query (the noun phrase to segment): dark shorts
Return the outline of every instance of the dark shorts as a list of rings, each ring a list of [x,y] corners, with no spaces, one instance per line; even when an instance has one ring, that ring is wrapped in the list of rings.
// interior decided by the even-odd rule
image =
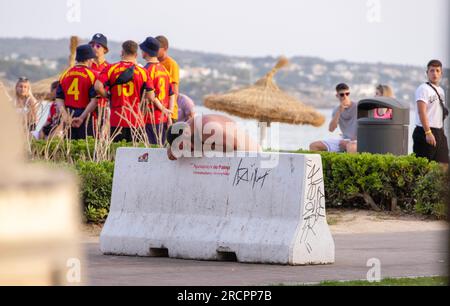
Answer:
[[[96,110],[95,110],[91,113],[92,117],[93,124],[95,137],[99,138],[100,134],[99,131],[102,131],[103,129],[106,125],[109,118],[106,113],[110,111],[108,107],[102,107],[98,106]],[[100,113],[102,116],[102,118],[99,118]]]
[[[154,145],[157,144],[164,146],[166,141],[167,125],[167,123],[164,123],[160,124],[147,124],[146,127],[146,132],[148,137],[149,143]]]
[[[35,131],[36,129],[37,124],[36,123],[32,123],[28,125],[28,130],[31,131]]]
[[[53,131],[57,129],[60,124],[61,123],[59,119],[57,120],[53,120],[52,123],[48,124],[48,123],[42,127],[42,131],[47,138]]]
[[[89,116],[88,117],[79,128],[75,128],[71,127],[70,132],[70,139],[76,140],[80,139],[84,139],[88,136],[93,136],[94,134],[93,129],[92,118],[93,117]],[[72,117],[72,118],[79,117],[84,111],[84,109],[74,108],[67,107],[67,110]],[[86,121],[87,123],[88,121],[87,126],[86,125]]]
[[[413,139],[414,143],[413,148],[414,153],[419,157],[425,157],[431,161],[435,161],[441,163],[449,163],[449,152],[447,139],[444,133],[444,129],[437,129],[431,128],[432,131],[437,143],[436,147],[429,145],[426,141],[425,130],[421,127],[416,127],[413,134]]]
[[[47,125],[45,125],[42,129],[42,131],[46,137],[48,137],[52,131],[53,130],[57,127],[58,126],[56,126],[49,124]]]
[[[121,128],[119,127],[112,127],[111,126],[110,131],[112,137],[115,134],[117,134],[114,139],[113,142],[120,142],[124,140],[127,142],[131,143],[133,140],[131,128],[127,127],[122,127],[120,132],[118,135],[116,131],[117,131]]]

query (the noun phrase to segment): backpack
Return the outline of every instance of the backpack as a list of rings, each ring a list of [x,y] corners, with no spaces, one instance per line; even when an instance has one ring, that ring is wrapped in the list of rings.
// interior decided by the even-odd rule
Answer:
[[[120,85],[125,84],[133,80],[135,68],[135,65],[132,65],[132,66],[123,71],[116,80],[110,87],[111,88],[117,85]]]

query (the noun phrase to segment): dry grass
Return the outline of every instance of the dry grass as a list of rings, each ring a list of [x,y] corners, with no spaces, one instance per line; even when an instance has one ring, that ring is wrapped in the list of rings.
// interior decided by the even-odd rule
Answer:
[[[163,134],[162,136],[163,130],[163,123],[159,123],[159,129],[156,129],[155,125],[152,125],[152,127],[154,135],[156,135],[157,145],[163,148],[165,144],[162,142],[163,138]],[[143,110],[144,118],[145,118],[150,115],[152,122],[156,121],[154,105],[152,104],[144,103],[143,106]]]
[[[31,159],[37,159],[43,156],[45,161],[53,161],[60,160],[63,155],[65,162],[74,163],[71,153],[71,131],[70,127],[73,119],[72,114],[68,114],[67,122],[54,127],[45,141],[45,146],[39,149],[32,146],[32,139],[33,137],[28,129],[28,124],[26,120],[23,121],[23,130],[26,136],[28,153]],[[94,147],[93,152],[87,150],[86,160],[94,162],[113,161],[113,153],[110,146],[121,132],[122,128],[117,128],[111,135],[110,120],[110,109],[106,107],[99,107],[97,119],[93,122],[94,132]],[[124,106],[124,110],[128,112],[134,117],[138,118],[138,127],[132,127],[134,125],[127,116],[118,113],[118,116],[131,127],[132,141],[133,147],[150,147],[151,145],[148,140],[147,134],[145,129],[144,114],[154,115],[154,112],[149,108],[146,99],[140,101],[136,100],[135,103],[139,103],[139,112],[136,112],[134,108],[130,105]],[[159,146],[163,148],[162,137],[162,128],[157,136]],[[88,135],[87,129],[92,118],[90,114],[86,120],[86,135]],[[89,147],[89,140],[86,136],[86,146]],[[43,116],[44,112],[40,112],[39,117]]]

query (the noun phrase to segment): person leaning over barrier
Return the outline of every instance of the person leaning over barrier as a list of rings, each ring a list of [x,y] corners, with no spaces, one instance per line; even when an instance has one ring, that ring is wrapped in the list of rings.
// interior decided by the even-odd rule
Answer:
[[[175,160],[182,156],[183,152],[187,150],[190,154],[198,152],[201,157],[206,152],[216,152],[227,153],[236,151],[249,152],[260,152],[261,148],[246,132],[239,127],[235,121],[228,117],[223,115],[199,115],[185,122],[178,122],[168,128],[167,135],[167,141],[169,145],[167,149],[168,159]],[[190,150],[184,147],[184,145],[190,146]]]
[[[336,96],[340,103],[340,105],[333,110],[332,119],[329,126],[329,131],[333,132],[339,127],[343,134],[341,138],[317,141],[310,144],[310,150],[313,151],[346,152],[351,153],[356,153],[355,148],[356,148],[355,144],[357,136],[357,104],[350,100],[350,89],[347,84],[341,83],[336,86]]]
[[[449,164],[449,153],[447,139],[444,130],[444,122],[448,114],[448,110],[445,105],[445,92],[439,85],[443,76],[442,67],[442,63],[438,60],[431,60],[427,66],[427,73],[428,81],[418,87],[415,94],[417,106],[416,113],[416,127],[413,134],[413,139],[414,143],[413,148],[414,153],[419,157],[425,157],[431,161],[435,161],[444,164]]]

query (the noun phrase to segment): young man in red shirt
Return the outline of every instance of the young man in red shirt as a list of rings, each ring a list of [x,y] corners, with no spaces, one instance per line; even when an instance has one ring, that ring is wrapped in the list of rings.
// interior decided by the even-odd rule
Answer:
[[[110,64],[106,61],[105,57],[106,55],[109,51],[107,44],[107,37],[100,33],[98,33],[94,35],[89,43],[93,49],[96,56],[96,57],[93,64],[92,65],[91,69],[99,75],[105,70],[109,68]]]
[[[49,112],[48,113],[47,120],[39,131],[32,132],[32,135],[37,139],[43,139],[52,138],[57,129],[60,125],[60,118],[61,116],[55,102],[56,98],[56,92],[59,85],[59,81],[53,81],[50,87],[50,92],[45,99],[48,100],[50,104]]]
[[[46,121],[39,134],[39,139],[44,139],[51,138],[53,133],[55,132],[60,124],[60,118],[61,116],[58,108],[55,103],[56,97],[56,92],[59,85],[59,81],[54,81],[51,85],[49,99],[51,101],[51,105],[49,110],[49,114]]]
[[[68,123],[70,122],[69,118],[69,114],[73,117],[70,135],[70,139],[82,139],[93,135],[92,121],[86,117],[97,107],[96,93],[94,87],[96,79],[95,73],[90,68],[96,55],[90,45],[82,45],[77,48],[76,55],[76,65],[63,73],[60,79],[56,95],[56,103],[61,112],[63,120]],[[88,121],[87,128],[85,122]]]
[[[166,69],[158,60],[157,56],[160,48],[160,44],[158,40],[152,37],[148,37],[140,46],[143,58],[147,61],[147,65],[145,67],[148,71],[149,75],[153,82],[156,98],[156,103],[149,103],[145,115],[146,131],[150,144],[158,144],[161,146],[165,145],[167,128],[171,125],[172,119],[170,115],[168,115],[175,102],[175,94],[172,87],[170,75]]]
[[[107,37],[100,33],[94,35],[89,43],[93,49],[95,53],[96,57],[91,67],[91,68],[96,74],[99,77],[102,72],[110,68],[110,64],[106,61],[105,56],[109,51],[107,44]],[[109,121],[109,114],[108,99],[103,97],[98,96],[98,110],[92,113],[94,125],[95,130],[102,127],[98,125],[97,120],[98,114],[102,114],[103,116],[101,123],[102,126],[106,121]]]
[[[102,73],[99,80],[95,83],[95,90],[102,96],[106,98],[108,94],[104,87],[109,87],[110,93],[110,102],[111,114],[110,119],[111,135],[115,133],[121,126],[121,133],[115,137],[114,141],[118,141],[125,140],[129,142],[134,141],[133,136],[132,129],[143,128],[145,124],[141,108],[142,100],[148,99],[152,101],[155,99],[153,84],[146,70],[137,64],[138,44],[133,41],[125,41],[122,46],[122,60],[118,63],[114,64],[107,70]]]

